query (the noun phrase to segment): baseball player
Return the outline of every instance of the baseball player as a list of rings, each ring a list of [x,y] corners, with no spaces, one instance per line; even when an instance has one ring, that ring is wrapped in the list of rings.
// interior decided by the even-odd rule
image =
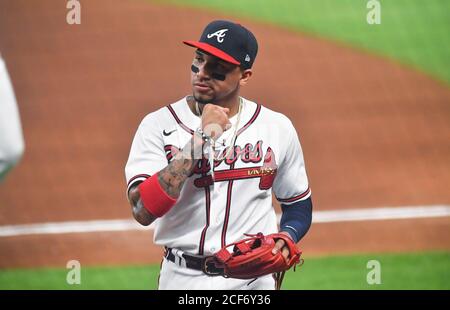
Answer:
[[[182,41],[187,45],[195,48],[191,71],[192,94],[147,115],[141,123],[134,138],[126,167],[127,191],[134,218],[144,226],[155,221],[154,242],[166,248],[160,274],[159,289],[275,289],[275,280],[271,275],[263,276],[253,281],[211,276],[205,259],[226,245],[244,238],[246,234],[270,234],[280,231],[298,242],[307,232],[311,223],[312,208],[311,197],[301,146],[295,129],[288,117],[239,96],[240,88],[249,82],[253,74],[252,67],[259,49],[255,36],[246,28],[230,21],[218,20],[207,25],[198,41]],[[281,204],[283,213],[279,227],[272,203],[272,191]],[[287,260],[289,253],[282,240],[278,240],[273,250],[274,254],[280,251]]]
[[[5,63],[0,53],[0,181],[2,181],[11,168],[19,161],[24,151],[24,143],[20,119],[16,101],[13,89]]]

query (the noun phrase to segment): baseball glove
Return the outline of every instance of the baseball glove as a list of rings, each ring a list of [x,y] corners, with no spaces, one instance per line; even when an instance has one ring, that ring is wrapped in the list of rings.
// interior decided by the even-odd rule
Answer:
[[[295,265],[304,262],[300,258],[302,253],[296,246],[292,239],[285,235],[280,233],[265,235],[259,233],[255,235],[250,235],[246,234],[247,238],[237,242],[229,244],[224,247],[214,255],[214,267],[221,271],[220,275],[226,277],[242,279],[254,279],[267,274],[274,274],[277,282],[277,289],[281,288],[281,283],[285,272],[293,266],[295,271]],[[275,254],[271,253],[278,239],[283,239],[290,252],[289,260],[287,263],[280,251]],[[233,247],[232,252],[228,251],[230,247]]]

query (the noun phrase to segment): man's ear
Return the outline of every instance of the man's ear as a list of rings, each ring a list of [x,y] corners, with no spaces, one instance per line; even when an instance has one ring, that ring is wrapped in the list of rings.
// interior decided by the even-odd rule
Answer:
[[[247,84],[251,77],[253,72],[252,71],[251,69],[247,69],[242,71],[242,75],[240,80],[239,82],[240,86],[243,86]]]

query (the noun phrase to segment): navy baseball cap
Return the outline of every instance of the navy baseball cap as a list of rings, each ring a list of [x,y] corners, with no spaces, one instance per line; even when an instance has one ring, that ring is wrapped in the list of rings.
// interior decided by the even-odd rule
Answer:
[[[245,69],[251,68],[257,55],[258,47],[257,41],[253,33],[241,25],[230,21],[222,20],[216,20],[207,25],[198,41],[184,41],[182,42],[190,46],[195,47],[232,64],[238,65]]]

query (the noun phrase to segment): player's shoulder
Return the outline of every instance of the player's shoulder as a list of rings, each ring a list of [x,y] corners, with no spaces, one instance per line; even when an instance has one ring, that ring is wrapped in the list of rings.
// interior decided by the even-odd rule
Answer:
[[[260,115],[261,121],[266,123],[275,124],[281,128],[290,129],[294,128],[293,124],[289,117],[280,112],[275,111],[271,109],[264,105],[261,105],[261,110]]]

